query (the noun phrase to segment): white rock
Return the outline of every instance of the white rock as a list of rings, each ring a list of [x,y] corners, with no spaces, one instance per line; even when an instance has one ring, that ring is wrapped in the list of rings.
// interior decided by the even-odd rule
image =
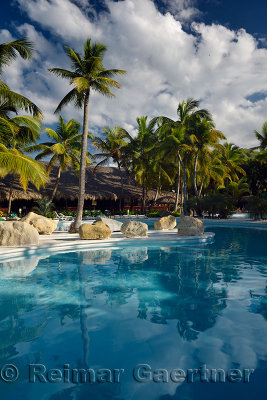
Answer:
[[[48,234],[48,235],[53,233],[57,227],[58,221],[53,220],[40,215],[33,212],[30,212],[24,217],[19,221],[25,222],[31,225],[35,228],[36,228],[40,235],[41,234]]]
[[[181,217],[180,222],[178,226],[178,235],[187,236],[198,236],[203,234],[204,232],[204,226],[201,220],[198,219],[190,216],[185,216]]]
[[[5,221],[0,223],[0,246],[16,246],[33,245],[37,245],[39,242],[39,235],[36,229],[28,224],[24,222],[18,221],[12,222],[14,221]]]
[[[176,219],[174,216],[170,215],[169,216],[163,217],[158,220],[154,222],[154,228],[157,230],[173,230],[176,226]]]
[[[98,216],[97,218],[96,216],[96,221],[103,221],[111,230],[111,232],[120,232],[121,230],[122,222],[118,221],[114,219]]]
[[[91,240],[102,239],[106,239],[110,238],[111,234],[111,229],[102,221],[97,221],[93,224],[89,224],[85,223],[79,226],[79,235],[81,239]]]
[[[147,237],[148,227],[148,225],[144,223],[137,221],[127,221],[122,224],[121,231],[125,236],[129,238],[136,237]]]

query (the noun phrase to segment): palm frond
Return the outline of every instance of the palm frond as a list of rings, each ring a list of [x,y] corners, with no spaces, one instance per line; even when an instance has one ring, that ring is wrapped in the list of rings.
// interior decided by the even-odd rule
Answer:
[[[77,77],[77,73],[75,73],[71,71],[65,69],[57,68],[52,68],[47,70],[51,71],[50,72],[61,78],[69,79],[70,81]]]
[[[13,91],[12,91],[7,87],[0,85],[0,103],[5,102],[12,104],[16,109],[22,109],[36,117],[41,118],[43,117],[41,110],[32,102],[27,98]]]
[[[19,38],[19,39],[6,43],[1,43],[0,46],[0,74],[1,72],[3,67],[10,64],[19,55],[24,59],[30,59],[32,55],[33,49],[33,43],[29,41],[25,38]]]

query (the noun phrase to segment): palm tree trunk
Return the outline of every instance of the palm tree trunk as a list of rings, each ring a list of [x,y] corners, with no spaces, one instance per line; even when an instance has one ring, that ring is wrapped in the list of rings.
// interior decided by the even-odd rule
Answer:
[[[88,89],[85,96],[84,105],[83,128],[82,146],[81,153],[80,166],[79,183],[78,206],[77,210],[77,214],[74,225],[73,229],[77,232],[82,221],[85,193],[86,168],[87,145],[88,131],[89,102],[90,89]]]
[[[118,167],[120,172],[121,184],[121,191],[119,201],[119,209],[121,212],[122,204],[122,199],[124,188],[123,176],[122,173],[120,163],[118,163]]]
[[[153,200],[153,206],[156,202],[160,191],[161,186],[160,183],[161,175],[159,170],[158,181],[158,183],[155,196]]]
[[[54,198],[58,188],[60,178],[61,174],[61,166],[59,166],[58,170],[57,179],[56,177],[56,182],[52,195],[51,200],[53,201]]]
[[[142,214],[144,214],[145,206],[145,184],[143,181],[142,196]]]
[[[179,200],[180,192],[180,162],[178,159],[178,166],[177,175],[176,192],[175,206],[174,211],[177,212]]]
[[[201,183],[199,191],[198,196],[200,196],[202,192],[204,182],[204,178],[203,176]]]
[[[184,215],[188,215],[187,206],[186,208],[187,202],[187,183],[186,170],[181,158],[180,153],[178,150],[178,158],[180,163],[183,170],[183,203]]]
[[[8,213],[9,215],[11,211],[12,197],[13,191],[14,179],[14,175],[12,175],[11,186],[10,184],[9,194],[8,209]]]
[[[196,197],[198,197],[197,182],[197,163],[199,154],[199,150],[198,148],[196,155],[194,165],[193,182],[194,192]]]

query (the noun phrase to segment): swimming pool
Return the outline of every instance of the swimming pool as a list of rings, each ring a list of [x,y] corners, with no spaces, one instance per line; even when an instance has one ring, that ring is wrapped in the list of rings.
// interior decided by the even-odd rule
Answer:
[[[232,399],[263,399],[267,390],[267,325],[266,250],[267,230],[214,227],[215,243],[186,246],[165,243],[160,246],[149,246],[135,245],[117,250],[107,248],[41,257],[36,256],[17,262],[7,262],[0,264],[1,275],[0,284],[0,399],[76,400],[143,399],[159,400]],[[210,369],[221,369],[228,373],[230,369],[253,370],[249,382],[204,383],[197,372],[193,377],[193,382],[176,382],[169,377],[174,370],[197,370],[205,365]],[[73,371],[91,368],[90,383],[73,379]],[[112,374],[111,382],[101,383],[97,381],[99,369],[111,370]],[[168,374],[168,382],[154,382],[161,376],[152,374],[155,369],[165,369]],[[115,369],[121,370],[118,383],[114,379]],[[36,382],[30,381],[33,377],[33,368],[37,368]],[[53,379],[52,369],[58,371]],[[67,373],[72,377],[63,381]],[[46,382],[38,382],[43,376]],[[4,382],[13,377],[13,382]]]

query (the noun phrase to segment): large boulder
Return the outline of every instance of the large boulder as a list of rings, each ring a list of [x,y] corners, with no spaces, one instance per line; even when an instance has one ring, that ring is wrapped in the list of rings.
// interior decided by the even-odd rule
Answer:
[[[111,229],[102,221],[97,221],[93,224],[89,224],[85,223],[80,226],[79,229],[79,234],[81,239],[93,240],[98,239],[106,239],[110,238],[111,234]]]
[[[138,237],[147,237],[148,227],[148,225],[144,223],[137,221],[127,221],[122,224],[121,231],[125,236],[129,238]]]
[[[121,230],[122,222],[118,221],[114,219],[98,216],[97,218],[96,216],[96,221],[101,221],[105,223],[111,230],[111,232],[120,232]]]
[[[203,234],[204,232],[204,225],[202,221],[196,218],[189,216],[185,216],[181,217],[180,222],[178,226],[178,235],[187,236],[198,236]]]
[[[176,226],[176,219],[174,216],[170,215],[169,216],[163,217],[158,220],[154,222],[154,228],[157,230],[171,230],[175,228]]]
[[[14,221],[5,221],[0,223],[0,246],[16,246],[33,245],[37,245],[39,242],[39,235],[36,229],[32,226],[24,222],[18,221],[12,222]]]
[[[49,235],[53,233],[57,227],[58,222],[40,215],[33,212],[29,212],[25,217],[21,218],[21,220],[19,221],[25,222],[31,225],[35,228],[36,228],[39,234],[42,234]]]

